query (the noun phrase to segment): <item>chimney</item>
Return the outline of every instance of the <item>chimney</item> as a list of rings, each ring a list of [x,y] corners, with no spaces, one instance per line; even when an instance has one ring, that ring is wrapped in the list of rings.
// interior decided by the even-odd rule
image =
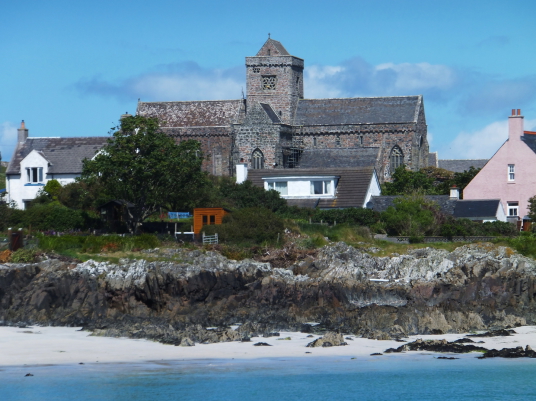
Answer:
[[[450,199],[459,199],[459,187],[458,189],[456,185],[453,185],[450,189]]]
[[[20,143],[24,143],[28,137],[28,129],[26,129],[24,120],[22,120],[21,125],[21,126],[18,130],[18,142]]]
[[[512,109],[512,114],[509,118],[509,127],[508,140],[519,140],[523,136],[524,130],[524,118],[521,114],[521,109]]]
[[[248,171],[247,167],[247,163],[237,163],[236,166],[236,183],[239,184],[243,182],[247,179]]]

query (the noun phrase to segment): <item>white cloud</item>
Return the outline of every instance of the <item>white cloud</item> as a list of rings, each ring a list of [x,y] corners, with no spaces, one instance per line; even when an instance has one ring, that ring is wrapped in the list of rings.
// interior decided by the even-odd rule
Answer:
[[[434,88],[444,90],[450,89],[456,83],[456,75],[452,69],[444,65],[434,65],[427,63],[419,63],[415,64],[407,63],[396,64],[392,63],[387,63],[376,66],[376,71],[393,70],[396,74],[396,78],[394,82],[394,88],[398,91],[402,91],[417,92]]]
[[[244,82],[245,74],[243,68],[217,69],[205,69],[192,62],[181,63],[158,66],[153,71],[115,82],[105,80],[99,77],[81,80],[73,86],[76,90],[85,95],[90,94],[116,98],[129,101],[139,98],[145,101],[209,100],[228,99],[237,99],[241,97],[241,90],[245,87]]]
[[[374,66],[362,59],[357,57],[346,61],[338,66],[329,66],[313,65],[305,69],[306,97],[318,98],[325,97],[381,96],[425,94],[429,98],[442,98],[460,82],[459,73],[450,67],[443,65],[435,65],[428,63],[385,63]]]
[[[4,122],[0,124],[0,143],[1,161],[9,161],[11,158],[14,151],[17,140],[17,127],[9,122]]]
[[[441,158],[458,159],[484,159],[491,158],[500,147],[508,139],[508,121],[505,120],[492,123],[479,130],[471,132],[461,132],[456,137],[440,156]],[[536,125],[536,120],[525,120],[525,130],[532,130]]]

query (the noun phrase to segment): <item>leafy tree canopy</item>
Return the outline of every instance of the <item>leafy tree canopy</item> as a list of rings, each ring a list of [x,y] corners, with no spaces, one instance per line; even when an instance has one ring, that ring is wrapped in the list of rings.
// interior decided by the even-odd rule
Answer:
[[[462,191],[480,170],[473,167],[461,173],[456,173],[443,169],[431,166],[423,168],[417,171],[412,171],[405,168],[405,166],[399,166],[392,175],[392,182],[387,182],[382,185],[382,195],[402,195],[417,191],[427,195],[448,195],[451,187],[455,185]]]
[[[136,232],[142,221],[163,207],[169,210],[190,209],[200,203],[200,196],[210,182],[206,173],[201,171],[203,156],[199,142],[190,140],[176,144],[173,139],[159,129],[158,119],[139,116],[124,117],[107,144],[93,160],[85,160],[82,175],[82,179],[89,183],[99,181],[108,196],[129,202],[134,206],[128,208],[128,219],[127,224],[131,232]]]

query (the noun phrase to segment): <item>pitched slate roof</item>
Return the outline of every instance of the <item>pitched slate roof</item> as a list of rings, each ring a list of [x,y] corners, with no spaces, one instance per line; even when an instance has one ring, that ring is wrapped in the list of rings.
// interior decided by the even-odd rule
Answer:
[[[216,101],[190,101],[168,102],[138,102],[137,114],[147,117],[157,117],[160,121],[161,127],[180,127],[203,126],[229,126],[238,121],[243,100],[220,100]]]
[[[281,123],[281,121],[279,117],[269,104],[263,103],[259,103],[262,108],[266,113],[272,121],[274,123]]]
[[[260,56],[288,56],[290,55],[283,45],[278,41],[269,38],[264,44],[256,55],[257,57]],[[272,53],[270,54],[269,55],[267,51],[269,49],[273,49],[275,50],[277,54]]]
[[[374,167],[368,167],[366,168],[351,168],[307,169],[273,169],[249,170],[247,179],[255,185],[264,188],[264,178],[294,177],[336,176],[339,177],[335,198],[328,199],[324,198],[292,199],[287,200],[287,204],[307,207],[334,208],[363,207],[367,192],[372,179],[374,179]]]
[[[500,203],[500,199],[484,200],[463,200],[451,198],[449,195],[431,195],[425,197],[429,200],[436,202],[443,213],[450,215],[456,218],[461,218],[480,219],[492,217],[496,217]],[[394,205],[393,201],[401,196],[373,196],[367,207],[379,212],[384,212],[389,207]]]
[[[476,219],[496,216],[500,205],[500,199],[488,199],[484,200],[457,200],[456,205],[454,213],[454,217],[459,218],[471,218]]]
[[[489,159],[438,159],[438,167],[447,170],[454,172],[458,172],[460,173],[468,170],[472,167],[477,168],[482,168],[487,163]]]
[[[73,137],[71,138],[27,138],[24,143],[19,143],[9,164],[6,174],[20,174],[20,162],[33,150],[38,151],[50,164],[48,172],[51,174],[65,174],[69,173],[78,174],[82,173],[82,160],[92,158],[107,142],[108,137]]]
[[[536,153],[536,134],[532,132],[525,131],[523,137],[522,135],[521,140],[527,144],[528,147]]]
[[[422,102],[422,96],[406,96],[404,97],[379,97],[357,98],[323,99],[303,99],[299,100],[296,113],[294,125],[301,125],[305,126],[318,125],[370,124],[403,123],[416,123]]]
[[[300,168],[343,168],[347,167],[360,168],[364,167],[375,166],[377,160],[379,156],[380,148],[374,147],[366,147],[362,148],[343,148],[321,149],[314,148],[312,149],[305,149],[302,154],[299,164]]]

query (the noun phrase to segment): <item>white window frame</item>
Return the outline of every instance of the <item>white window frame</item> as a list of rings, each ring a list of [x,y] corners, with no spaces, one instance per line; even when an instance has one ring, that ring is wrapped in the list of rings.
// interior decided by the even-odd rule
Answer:
[[[519,216],[519,202],[507,202],[507,216],[510,217],[515,217]]]
[[[515,181],[515,164],[508,164],[508,181],[513,182],[511,181]]]
[[[288,181],[273,181],[267,183],[268,187],[268,189],[272,189],[277,191],[282,195],[288,195]]]
[[[32,184],[44,183],[43,171],[43,167],[29,167],[27,168],[26,169],[27,179],[27,183]]]
[[[332,187],[333,185],[332,180],[311,180],[310,183],[310,194],[313,195],[331,195],[332,193]],[[320,193],[315,193],[315,184],[312,183],[320,183],[322,192]]]

